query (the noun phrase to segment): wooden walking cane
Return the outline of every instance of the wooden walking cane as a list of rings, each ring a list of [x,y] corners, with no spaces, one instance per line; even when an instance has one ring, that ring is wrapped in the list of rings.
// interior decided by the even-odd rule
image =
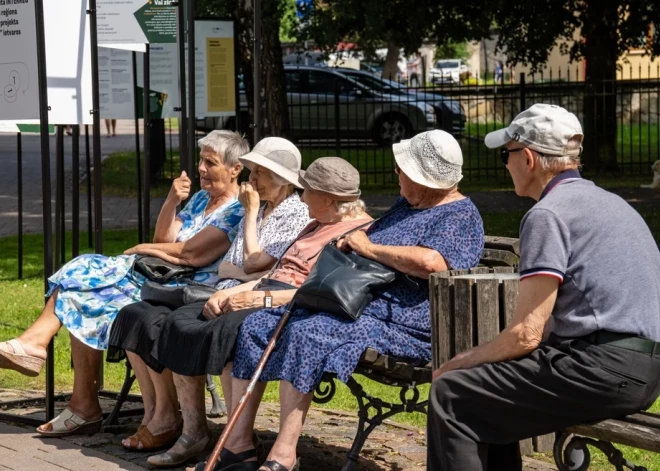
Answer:
[[[275,346],[276,342],[289,319],[294,308],[294,299],[288,306],[281,319],[276,327],[275,331],[259,361],[246,390],[242,396],[237,406],[233,411],[210,457],[207,460],[203,471],[213,471],[215,465],[227,441],[228,437],[247,403],[265,366],[267,361]]]

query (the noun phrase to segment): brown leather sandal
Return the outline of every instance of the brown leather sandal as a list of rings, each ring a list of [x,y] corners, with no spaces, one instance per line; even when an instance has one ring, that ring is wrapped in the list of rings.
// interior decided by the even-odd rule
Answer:
[[[170,447],[174,444],[181,433],[181,427],[157,435],[153,435],[145,425],[135,433],[133,436],[129,437],[130,441],[130,446],[124,446],[124,448],[136,451],[154,451]]]

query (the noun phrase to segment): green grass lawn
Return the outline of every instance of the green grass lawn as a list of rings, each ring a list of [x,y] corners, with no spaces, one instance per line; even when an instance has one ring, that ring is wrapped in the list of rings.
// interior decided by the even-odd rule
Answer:
[[[43,240],[41,235],[25,235],[24,240],[24,279],[17,280],[17,237],[0,238],[0,304],[3,308],[0,312],[0,339],[8,339],[16,336],[38,317],[44,302],[42,272],[42,246]],[[62,330],[55,340],[56,389],[63,391],[72,390],[73,374],[70,363],[70,344],[68,334]],[[523,212],[505,213],[482,213],[486,234],[516,237]],[[109,255],[118,254],[137,243],[137,232],[133,230],[109,230],[104,232],[104,252]],[[44,373],[35,378],[29,378],[10,371],[0,370],[0,386],[7,388],[43,390],[45,383]],[[338,382],[337,392],[332,401],[319,407],[352,411],[357,410],[356,403],[347,387]],[[626,456],[634,462],[645,466],[650,470],[660,470],[660,455],[622,447]],[[105,363],[105,389],[119,390],[124,378],[124,364],[111,364]],[[399,394],[397,389],[381,385],[359,376],[366,390],[387,401],[398,402]],[[641,213],[654,235],[660,245],[660,209],[645,209]],[[399,414],[394,420],[412,425],[424,431],[426,422],[425,415],[417,414]],[[603,456],[596,452],[590,469],[599,470],[609,469]],[[268,388],[263,400],[275,403],[278,399],[277,384],[271,383]],[[421,394],[426,397],[429,389],[428,384],[420,387]],[[550,462],[552,456],[545,454],[537,457]],[[653,406],[653,411],[660,411],[660,401]],[[80,240],[87,241],[87,235],[82,232]],[[67,261],[72,256],[68,252]],[[135,392],[140,390],[134,385]]]

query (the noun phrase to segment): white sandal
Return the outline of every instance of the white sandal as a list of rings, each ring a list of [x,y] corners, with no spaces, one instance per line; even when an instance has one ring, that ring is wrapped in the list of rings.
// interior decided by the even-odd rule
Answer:
[[[34,377],[39,375],[44,364],[45,360],[31,355],[27,355],[21,343],[15,339],[0,343],[0,368],[13,370],[27,376]],[[4,345],[8,345],[13,348],[13,352],[9,351]]]
[[[46,424],[45,426],[51,425],[49,430],[41,430],[37,427],[36,432],[43,436],[56,438],[73,435],[78,435],[87,434],[91,435],[100,431],[102,424],[102,418],[94,420],[88,421],[84,419],[67,408],[59,415]]]

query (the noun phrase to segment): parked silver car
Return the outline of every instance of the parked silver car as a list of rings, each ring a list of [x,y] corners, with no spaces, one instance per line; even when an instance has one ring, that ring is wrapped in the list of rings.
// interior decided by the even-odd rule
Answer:
[[[285,77],[291,137],[298,139],[326,139],[337,138],[361,138],[370,139],[381,145],[389,145],[424,131],[434,129],[437,121],[435,110],[433,106],[410,97],[370,89],[336,70],[311,66],[285,65]],[[220,128],[236,129],[235,118],[215,119],[207,119],[202,122],[198,121],[198,127],[207,129]],[[244,90],[241,90],[240,102],[241,106],[240,131],[247,132],[248,125],[247,105]]]
[[[285,70],[286,86],[291,131],[293,136],[299,138],[332,138],[339,132],[341,137],[360,138],[370,138],[382,145],[388,145],[429,129],[435,128],[436,116],[434,107],[421,101],[411,100],[409,96],[385,93],[368,87],[335,70],[308,66],[286,66]]]

